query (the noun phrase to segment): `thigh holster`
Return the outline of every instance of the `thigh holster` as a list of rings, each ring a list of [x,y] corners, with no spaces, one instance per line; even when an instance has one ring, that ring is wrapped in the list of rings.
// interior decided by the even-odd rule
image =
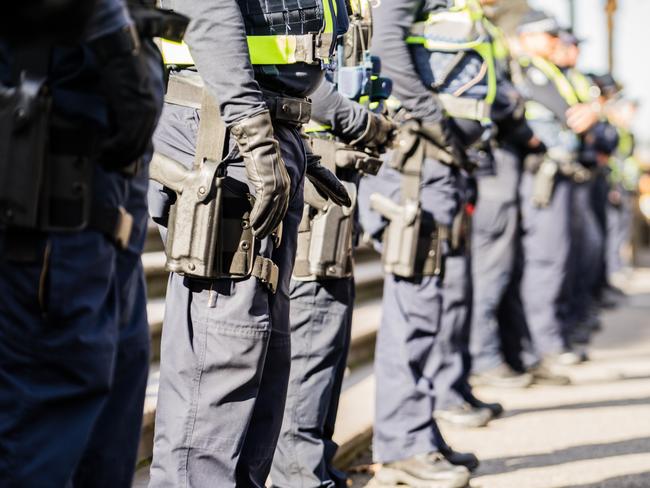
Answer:
[[[166,268],[170,271],[193,278],[206,279],[244,279],[254,276],[267,286],[272,293],[276,291],[279,274],[278,268],[272,260],[260,255],[261,242],[253,236],[249,219],[255,198],[249,193],[247,185],[228,176],[225,155],[227,149],[228,133],[220,117],[216,101],[203,88],[202,82],[194,76],[172,76],[168,88],[168,98],[172,103],[195,108],[201,107],[202,114],[197,143],[197,153],[193,167],[189,169],[178,162],[158,153],[154,155],[150,168],[150,177],[175,193],[176,198],[170,209],[165,250],[167,258]],[[270,237],[277,246],[280,240],[280,229]]]
[[[122,249],[128,245],[132,223],[130,215],[122,208],[104,208],[93,205],[92,193],[95,164],[92,158],[98,135],[94,129],[86,130],[78,122],[72,122],[53,114],[51,94],[47,86],[47,67],[49,60],[49,51],[35,46],[33,51],[21,52],[30,68],[22,71],[15,87],[0,87],[0,226],[27,232],[70,232],[90,228],[102,232]]]
[[[383,216],[388,222],[383,237],[382,259],[385,272],[406,278],[414,278],[420,276],[440,275],[442,269],[441,234],[440,229],[430,217],[425,223],[420,201],[420,189],[423,165],[428,153],[427,144],[416,132],[406,127],[401,131],[391,163],[391,166],[401,172],[401,183],[400,202],[398,203],[379,193],[372,194],[370,198],[371,208]]]
[[[366,153],[355,151],[356,156],[341,153],[348,151],[346,146],[334,140],[311,138],[312,151],[321,158],[321,164],[336,172],[347,190],[352,202],[351,207],[342,207],[322,198],[310,182],[305,181],[305,203],[302,220],[299,228],[297,252],[293,275],[295,279],[305,281],[332,278],[347,278],[353,276],[353,250],[357,196],[356,175],[366,169],[374,170],[378,163]]]

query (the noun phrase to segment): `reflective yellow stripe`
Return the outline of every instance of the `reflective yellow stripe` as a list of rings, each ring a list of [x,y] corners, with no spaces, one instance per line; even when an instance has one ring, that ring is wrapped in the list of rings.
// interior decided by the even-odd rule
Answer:
[[[293,64],[297,62],[296,53],[297,40],[296,36],[277,35],[275,36],[247,36],[248,46],[252,65],[272,65]]]
[[[336,0],[322,0],[323,11],[324,17],[324,27],[323,32],[327,34],[333,34],[334,30],[335,21],[335,17],[338,9]]]
[[[161,49],[163,60],[166,65],[187,66],[195,65],[188,47],[184,42],[180,43],[164,39],[161,39]]]
[[[298,48],[299,40],[309,38],[312,36],[274,35],[276,36],[248,36],[247,41],[252,65],[279,65],[294,64],[298,62],[305,62],[304,57],[297,57],[302,52]],[[189,49],[185,43],[179,43],[163,39],[161,43],[161,50],[165,64],[169,65],[188,66],[195,65]],[[309,43],[311,45],[311,39],[307,39]]]
[[[577,70],[578,69],[573,68],[568,71],[568,78],[574,88],[576,94],[582,103],[589,103],[593,101],[595,97],[593,97],[592,92],[593,85],[585,75]]]
[[[316,56],[315,45],[326,46],[334,42],[334,30],[336,23],[336,14],[338,10],[337,0],[322,0],[323,14],[323,24],[320,32],[302,35],[269,35],[247,36],[248,46],[252,65],[279,65],[294,64],[300,62],[313,62],[319,60],[311,58]],[[161,43],[161,50],[165,64],[170,65],[189,66],[194,64],[189,48],[186,44],[163,39]],[[330,58],[322,55],[324,62],[328,63]]]
[[[317,123],[312,120],[305,126],[304,132],[309,134],[310,133],[314,133],[327,132],[332,130],[332,126],[328,125],[322,125]]]
[[[540,57],[533,57],[531,60],[532,64],[546,75],[549,80],[553,82],[561,96],[567,103],[570,107],[571,106],[581,103],[573,87],[567,78],[557,66],[549,61]]]

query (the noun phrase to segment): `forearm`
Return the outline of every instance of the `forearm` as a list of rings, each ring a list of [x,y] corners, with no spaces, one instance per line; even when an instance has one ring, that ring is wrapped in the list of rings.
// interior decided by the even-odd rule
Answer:
[[[335,85],[325,78],[315,92],[311,95],[312,101],[312,119],[320,124],[329,126],[332,133],[346,142],[353,140],[361,136],[365,131],[368,121],[368,111],[361,105],[344,97],[336,91]]]
[[[382,74],[393,80],[393,94],[413,116],[428,121],[436,121],[442,119],[442,112],[433,92],[423,84],[412,61],[410,50],[406,42],[411,26],[415,19],[421,0],[392,0],[382,2],[373,11],[373,28],[372,51],[382,58]]]
[[[250,59],[244,22],[240,8],[235,0],[184,0],[176,2],[177,10],[191,18],[185,39],[189,47],[198,70],[201,75],[208,90],[218,100],[222,116],[227,125],[231,125],[245,118],[253,116],[267,109],[259,85],[255,79]]]

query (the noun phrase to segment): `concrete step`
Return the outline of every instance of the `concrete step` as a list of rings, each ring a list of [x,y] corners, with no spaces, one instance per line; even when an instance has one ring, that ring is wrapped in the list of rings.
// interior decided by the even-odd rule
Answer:
[[[334,462],[339,468],[346,468],[362,452],[369,447],[372,435],[372,427],[374,419],[374,377],[371,364],[348,373],[345,379],[339,405],[336,429],[334,435],[334,440],[339,446]],[[153,418],[155,414],[155,393],[157,389],[156,381],[158,372],[154,370],[150,378],[151,382],[148,388],[145,409],[145,424],[139,454],[139,460],[148,459],[151,455],[153,432]],[[136,474],[133,488],[144,488],[148,485],[149,473],[149,464],[141,461],[141,467]]]
[[[363,261],[356,264],[355,276],[357,308],[366,302],[374,300],[381,295],[383,283],[383,274],[381,264],[377,259]],[[159,358],[161,332],[165,305],[163,296],[167,283],[166,279],[167,271],[164,279],[160,277],[153,281],[148,285],[162,291],[149,298],[147,306],[152,344],[152,361]],[[157,261],[162,258],[164,264],[164,253],[149,253],[143,256],[143,262],[145,266],[153,267],[157,265]],[[355,363],[359,359],[355,356]],[[363,313],[361,308],[358,313]],[[373,347],[374,343],[369,345]]]
[[[376,299],[357,306],[353,317],[352,336],[346,383],[349,386],[362,383],[361,379],[367,377],[369,365],[373,355],[375,339],[381,313],[381,300]],[[151,367],[145,402],[143,425],[138,458],[141,462],[151,457],[155,415],[159,377],[159,368],[157,363],[153,363]],[[365,412],[366,408],[362,398],[363,394],[359,393],[353,396],[354,400],[345,401],[342,397],[339,415],[350,416],[358,422],[358,411]],[[343,420],[341,426],[342,432],[345,432],[344,440],[353,434],[359,443],[367,433],[359,432],[353,421]],[[348,456],[354,454],[352,447],[342,447],[339,456]],[[363,410],[357,409],[363,405]]]
[[[168,273],[165,269],[166,258],[161,244],[159,249],[154,245],[156,237],[159,241],[161,239],[156,235],[152,235],[147,241],[147,248],[151,250],[144,253],[142,258],[147,284],[149,298],[155,298],[164,296],[167,283],[167,279]],[[369,268],[363,268],[366,264],[379,262],[379,254],[371,248],[363,245],[355,250],[356,270],[356,279],[362,283],[368,283],[367,276],[369,272],[373,277],[377,277],[377,270],[381,275],[381,267],[377,264],[373,267]],[[359,298],[363,298],[363,294],[367,291],[371,294],[376,293],[378,286],[374,286],[369,290],[361,289],[362,294]],[[377,284],[377,280],[373,278],[373,286]]]

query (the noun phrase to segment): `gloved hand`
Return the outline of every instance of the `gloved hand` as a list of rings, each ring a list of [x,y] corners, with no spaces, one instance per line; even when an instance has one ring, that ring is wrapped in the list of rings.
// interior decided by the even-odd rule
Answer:
[[[307,157],[306,175],[309,180],[323,197],[327,198],[337,205],[346,207],[350,207],[352,203],[347,190],[334,173],[320,164],[320,156],[308,152]]]
[[[356,139],[350,142],[351,146],[359,147],[363,149],[367,148],[379,152],[385,152],[386,148],[391,146],[393,140],[396,134],[397,126],[392,120],[385,115],[367,111],[368,115],[367,124],[363,134]]]
[[[444,159],[444,154],[439,159],[446,164],[455,165],[468,169],[471,165],[464,148],[459,138],[451,129],[447,120],[444,119],[438,122],[422,122],[419,130],[421,134],[437,146],[444,150],[450,157]]]
[[[255,192],[255,203],[251,213],[250,220],[253,233],[257,238],[262,239],[268,236],[280,225],[288,209],[290,193],[290,179],[281,156],[279,144],[275,138],[271,118],[268,110],[252,117],[244,119],[231,127],[230,131],[237,144],[245,164],[246,171],[249,182],[253,187]]]
[[[100,147],[98,159],[107,169],[119,170],[133,163],[144,154],[150,143],[161,107],[153,93],[148,65],[137,41],[124,29],[91,42],[90,46],[96,54],[98,63],[101,68],[100,77],[100,88],[106,100],[109,122],[108,135]],[[133,42],[131,51],[128,42]]]

